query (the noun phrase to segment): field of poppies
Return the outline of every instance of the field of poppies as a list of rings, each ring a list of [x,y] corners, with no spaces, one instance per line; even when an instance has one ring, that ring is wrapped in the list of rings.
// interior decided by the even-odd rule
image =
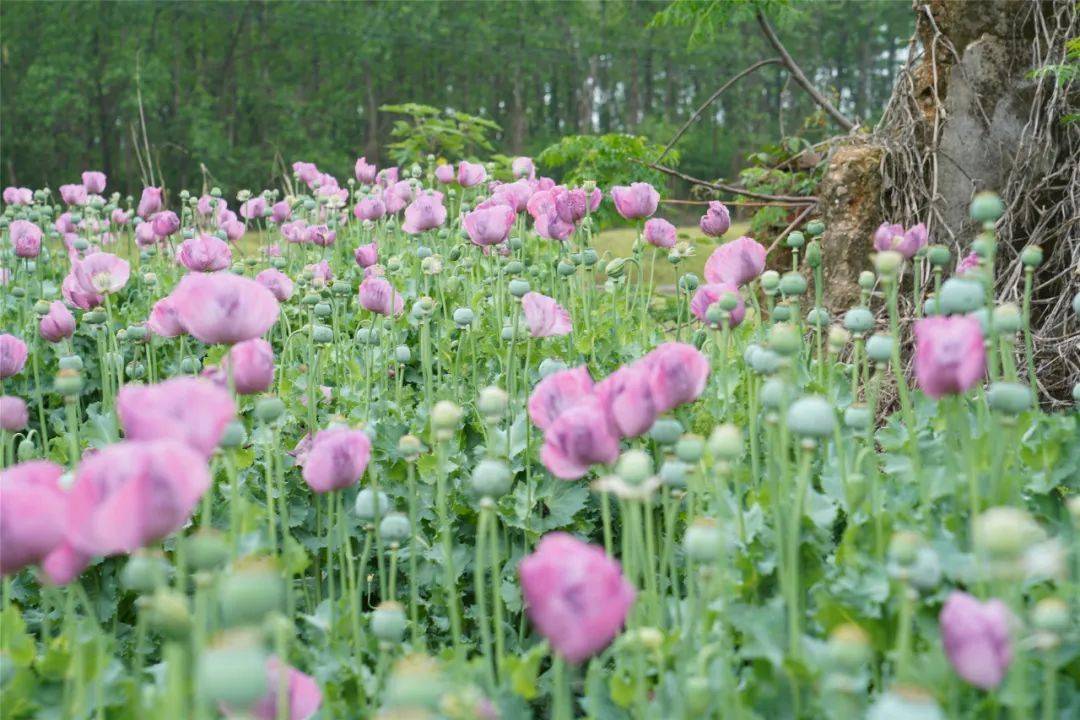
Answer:
[[[138,197],[120,197],[98,171],[55,189],[6,188],[0,225],[0,466],[0,718],[201,720],[623,718],[820,718],[888,720],[1080,718],[1080,424],[1077,413],[1044,413],[1036,398],[1029,302],[1042,251],[1024,249],[1027,294],[1016,304],[994,298],[996,195],[978,195],[969,210],[984,230],[962,254],[936,243],[925,227],[884,224],[869,238],[858,306],[826,309],[820,220],[786,235],[773,253],[752,237],[732,238],[728,208],[711,201],[699,229],[715,241],[700,277],[685,267],[698,247],[679,237],[651,185],[565,187],[537,174],[531,160],[377,168],[360,158],[346,183],[303,161],[276,188],[235,195],[147,186]],[[612,210],[636,228],[637,239],[626,257],[596,250],[600,210]],[[676,282],[654,283],[658,265]]]

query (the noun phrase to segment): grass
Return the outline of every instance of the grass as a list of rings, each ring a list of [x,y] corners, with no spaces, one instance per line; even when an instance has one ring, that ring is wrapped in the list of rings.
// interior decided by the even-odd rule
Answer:
[[[746,233],[750,223],[734,223],[721,239],[711,238],[703,234],[697,226],[681,226],[677,228],[679,241],[687,241],[692,243],[695,249],[694,255],[680,263],[679,274],[694,273],[703,279],[703,270],[705,262],[715,247]],[[613,257],[629,257],[637,232],[636,228],[618,228],[602,231],[594,242],[594,248],[602,255],[609,250]],[[657,255],[654,283],[659,286],[673,286],[675,281],[675,267],[668,262],[662,252]],[[646,277],[650,271],[649,267],[652,255],[651,248],[646,248],[644,256]]]

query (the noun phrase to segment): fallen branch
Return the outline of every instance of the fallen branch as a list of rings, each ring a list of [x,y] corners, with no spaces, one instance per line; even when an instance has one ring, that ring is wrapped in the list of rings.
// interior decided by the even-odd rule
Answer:
[[[855,127],[855,123],[842,114],[837,108],[814,87],[780,41],[774,30],[763,13],[758,10],[757,19],[767,39],[780,56],[781,61],[789,71],[795,80],[812,98],[821,107],[839,124],[846,130],[850,131]]]
[[[772,252],[787,235],[801,225],[812,211],[816,208],[812,205],[806,207],[780,234],[772,243],[768,249],[767,254]]]
[[[777,201],[732,201],[725,201],[725,205],[744,207],[803,207],[807,203],[799,202]],[[701,206],[707,205],[712,201],[706,200],[660,199],[661,204]]]
[[[636,161],[641,164],[654,170],[676,177],[693,184],[721,191],[770,202],[781,202],[795,205],[816,204],[818,198],[814,196],[794,196],[772,195],[764,193],[760,193],[722,183],[712,182],[693,177],[671,168],[654,163],[645,163],[641,161]]]
[[[740,79],[765,66],[773,64],[784,64],[780,58],[772,58],[756,62],[731,78],[710,96],[690,117],[682,126],[668,143],[654,162],[660,163],[681,137],[709,106],[718,99],[721,94]]]

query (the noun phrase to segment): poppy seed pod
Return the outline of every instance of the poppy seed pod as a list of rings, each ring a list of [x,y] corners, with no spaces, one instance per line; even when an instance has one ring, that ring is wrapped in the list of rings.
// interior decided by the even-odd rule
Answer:
[[[410,522],[407,516],[399,512],[391,512],[383,516],[379,525],[379,532],[383,540],[385,540],[390,543],[399,544],[403,543],[410,539],[411,535],[411,527]]]
[[[280,398],[274,397],[260,399],[255,406],[255,415],[262,423],[271,423],[280,417],[285,412],[285,404]]]
[[[953,277],[945,281],[942,285],[939,297],[939,306],[944,314],[964,314],[972,312],[983,306],[986,299],[985,290],[981,283],[971,280]]]
[[[859,274],[857,282],[861,289],[868,292],[874,289],[877,279],[873,272],[866,270],[868,271],[863,271]]]
[[[358,492],[354,505],[355,514],[365,523],[373,522],[377,516],[380,517],[387,514],[391,506],[390,501],[386,493],[380,491],[376,494],[371,488],[363,488]]]
[[[775,352],[782,356],[787,357],[797,353],[802,344],[802,339],[800,334],[794,326],[787,323],[776,323],[769,329],[769,347]]]
[[[197,571],[213,571],[223,567],[228,560],[231,550],[229,543],[219,531],[204,528],[199,530],[184,540],[187,561],[192,568]]]
[[[502,419],[505,414],[508,402],[508,396],[505,390],[496,386],[489,386],[482,389],[478,395],[477,404],[477,409],[484,418],[490,422],[496,422]]]
[[[675,443],[683,433],[683,428],[680,422],[673,418],[659,418],[654,423],[650,429],[650,437],[654,440],[662,445],[671,445]]]
[[[679,286],[684,292],[691,293],[697,289],[700,285],[700,280],[696,274],[692,273],[686,273],[679,279]]]
[[[454,323],[460,328],[464,328],[469,326],[473,323],[475,316],[471,308],[461,307],[454,310],[453,317]]]
[[[843,321],[844,328],[853,333],[860,334],[864,334],[873,329],[875,323],[873,314],[868,308],[862,307],[856,307],[847,311],[844,316]]]
[[[887,250],[876,253],[873,257],[873,262],[875,270],[881,278],[892,278],[897,272],[904,261],[904,257],[901,253],[891,250]]]
[[[759,348],[747,358],[752,369],[755,372],[762,375],[770,375],[776,372],[781,366],[783,359],[778,353],[769,348]]]
[[[760,281],[762,289],[768,294],[774,294],[779,289],[780,281],[780,275],[776,271],[770,270],[765,270],[760,276]]]
[[[221,580],[219,590],[222,618],[226,626],[256,625],[262,622],[271,612],[280,611],[284,606],[285,590],[279,569],[270,562],[259,560],[249,560]]]
[[[880,333],[876,333],[867,340],[866,347],[867,355],[871,361],[881,364],[888,363],[892,355],[893,349],[893,339],[891,335]]]
[[[1017,558],[1030,547],[1044,538],[1046,534],[1026,510],[1009,507],[995,507],[985,511],[974,520],[973,544],[978,554],[995,559],[1008,560]]]
[[[852,623],[845,623],[834,628],[829,637],[826,648],[829,660],[843,671],[851,673],[857,672],[863,669],[872,657],[872,648],[869,635],[860,627]]]
[[[1017,415],[1030,409],[1032,405],[1032,392],[1026,385],[1012,382],[995,382],[990,385],[986,395],[989,406],[995,411],[1008,415]]]
[[[268,655],[256,638],[246,632],[227,635],[222,644],[204,651],[198,662],[197,674],[199,695],[203,702],[224,705],[239,713],[248,710],[269,691],[269,681],[265,669]]]
[[[793,433],[805,437],[826,437],[833,433],[835,425],[835,415],[834,408],[825,398],[818,396],[807,396],[795,401],[788,410],[787,419],[787,426]]]
[[[813,327],[822,328],[827,327],[831,320],[829,313],[824,307],[816,307],[811,309],[806,318],[808,323]]]
[[[787,236],[786,243],[789,248],[800,248],[804,246],[806,242],[804,234],[799,231],[793,231]]]
[[[830,328],[827,338],[828,346],[833,353],[837,353],[841,352],[851,339],[849,331],[843,327],[835,325]]]
[[[743,437],[741,429],[733,424],[727,423],[717,426],[711,433],[708,442],[710,452],[718,459],[730,461],[738,459],[743,454]]]
[[[400,345],[395,348],[394,355],[395,361],[400,364],[406,364],[410,362],[411,358],[411,349],[406,345]]]
[[[722,551],[723,536],[717,523],[712,518],[700,518],[695,520],[686,528],[683,545],[688,557],[697,563],[710,564],[718,560]]]
[[[140,599],[140,611],[144,613],[149,626],[164,637],[171,640],[182,640],[188,637],[191,629],[191,618],[187,598],[182,594],[160,587],[153,595]]]
[[[371,629],[376,638],[383,642],[390,643],[400,643],[407,628],[408,622],[403,608],[399,603],[388,601],[382,603],[371,612]]]
[[[690,433],[682,436],[676,444],[675,448],[676,456],[682,461],[688,463],[696,463],[700,461],[704,453],[705,445],[704,439],[699,435]]]
[[[121,581],[124,587],[131,591],[141,595],[146,595],[151,593],[166,582],[167,572],[167,565],[162,557],[143,552],[137,552],[129,558],[121,573]]]
[[[940,268],[948,265],[951,260],[951,251],[944,245],[937,244],[929,246],[926,256],[932,266]]]
[[[844,424],[851,429],[860,430],[864,430],[869,426],[873,419],[873,415],[869,408],[863,405],[852,405],[844,410]]]
[[[520,298],[529,293],[531,288],[529,282],[523,279],[513,279],[508,284],[508,290],[511,295],[515,297]]]
[[[822,260],[822,253],[820,244],[816,239],[807,244],[805,255],[805,259],[808,266],[815,269],[821,266]]]
[[[1029,245],[1024,248],[1021,253],[1021,261],[1024,266],[1030,268],[1036,268],[1043,263],[1043,253],[1042,248],[1036,245]]]
[[[979,192],[973,199],[970,206],[970,214],[971,218],[979,222],[988,223],[992,223],[998,219],[1004,212],[1004,206],[1001,199],[996,193],[990,192]]]
[[[471,474],[471,484],[474,491],[482,497],[493,498],[498,498],[508,492],[512,483],[512,475],[506,463],[497,459],[487,458],[479,462]]]
[[[766,408],[774,410],[778,409],[790,401],[792,394],[792,389],[790,385],[780,377],[772,377],[763,384],[760,394],[763,405]]]
[[[625,452],[620,456],[616,465],[616,472],[620,479],[629,485],[636,486],[640,485],[652,476],[654,472],[653,458],[647,453],[638,449],[632,449]]]
[[[1022,316],[1018,307],[1013,303],[1006,303],[994,308],[993,314],[993,323],[995,332],[1000,335],[1009,335],[1014,334],[1020,330],[1022,323]]]

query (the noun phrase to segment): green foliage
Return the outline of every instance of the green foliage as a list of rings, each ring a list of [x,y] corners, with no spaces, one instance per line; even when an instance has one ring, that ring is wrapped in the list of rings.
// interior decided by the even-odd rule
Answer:
[[[789,137],[779,143],[766,145],[746,158],[751,165],[740,172],[739,179],[741,185],[752,191],[773,195],[803,196],[812,194],[824,171],[824,165],[818,162],[818,157],[814,152],[812,144],[803,138]],[[792,208],[768,206],[759,209],[751,218],[751,231],[755,234],[766,234],[784,229],[793,219]]]
[[[396,120],[390,133],[394,141],[387,145],[396,163],[403,164],[423,160],[429,153],[452,159],[474,157],[478,150],[493,151],[493,146],[489,135],[502,129],[497,123],[480,117],[457,111],[449,110],[442,111],[433,107],[417,103],[407,103],[399,105],[384,105],[379,108],[382,112],[407,116],[409,120]]]
[[[715,39],[724,27],[733,22],[753,18],[759,10],[768,14],[789,6],[791,0],[676,0],[656,15],[650,23],[651,27],[689,26],[691,30],[689,41],[692,48],[700,46]]]
[[[1033,70],[1030,74],[1034,79],[1048,75],[1054,75],[1058,87],[1062,87],[1080,78],[1080,36],[1066,41],[1066,63],[1047,65]],[[1062,119],[1063,124],[1071,124],[1080,122],[1080,113],[1067,113]]]

